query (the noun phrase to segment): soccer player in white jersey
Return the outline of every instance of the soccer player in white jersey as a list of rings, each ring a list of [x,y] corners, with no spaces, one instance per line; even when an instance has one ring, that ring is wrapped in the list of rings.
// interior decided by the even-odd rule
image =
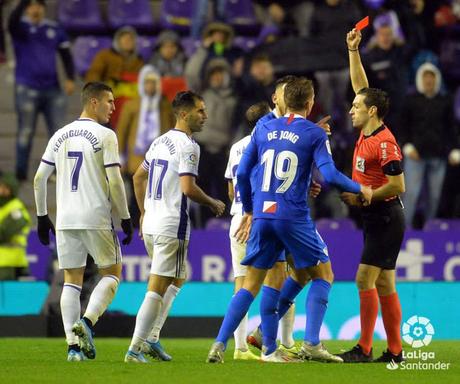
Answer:
[[[93,82],[85,85],[82,92],[83,111],[80,118],[58,130],[50,139],[34,179],[34,187],[38,224],[38,235],[42,244],[49,245],[49,231],[56,235],[56,240],[59,268],[64,270],[64,284],[60,300],[62,317],[68,348],[68,361],[80,361],[86,358],[94,359],[96,354],[93,338],[92,328],[111,302],[117,290],[122,268],[120,246],[117,236],[113,229],[111,214],[112,206],[120,216],[123,232],[127,235],[122,244],[129,244],[132,236],[132,227],[127,205],[123,181],[121,177],[117,138],[113,131],[101,125],[107,123],[114,108],[114,99],[111,88],[102,83]],[[84,316],[80,319],[81,311],[80,298],[87,255],[91,255],[98,266],[102,278],[93,290]],[[57,214],[55,231],[54,226],[47,213],[47,180],[55,169],[57,174],[56,185]]]
[[[133,337],[124,362],[147,363],[143,353],[145,342],[155,323],[162,314],[165,294],[172,283],[177,279],[186,280],[186,263],[190,233],[189,206],[190,199],[200,204],[208,206],[216,216],[222,215],[225,209],[224,203],[209,196],[198,187],[195,181],[198,171],[200,148],[192,138],[192,133],[201,131],[207,117],[203,100],[200,96],[190,91],[178,93],[172,103],[177,122],[175,128],[155,139],[147,153],[144,161],[133,176],[136,196],[141,213],[141,233],[149,253],[153,255],[150,276],[146,295],[138,313]]]

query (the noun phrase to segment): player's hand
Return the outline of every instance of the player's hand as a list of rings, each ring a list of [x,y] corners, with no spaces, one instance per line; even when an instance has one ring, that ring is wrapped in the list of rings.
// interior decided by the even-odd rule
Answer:
[[[326,133],[327,135],[331,135],[331,128],[329,123],[327,122],[331,119],[331,115],[327,115],[317,122],[316,125],[317,125],[323,129]]]
[[[346,41],[347,43],[348,49],[353,50],[359,49],[359,45],[361,41],[362,36],[361,31],[359,31],[354,28],[354,29],[347,33]]]
[[[309,195],[310,197],[315,198],[320,194],[322,188],[320,183],[318,183],[313,180],[312,181],[310,186]]]
[[[368,206],[371,204],[373,192],[371,187],[362,185],[361,187],[361,191],[359,195],[360,199],[364,206]]]
[[[346,204],[350,206],[362,207],[363,205],[360,198],[358,194],[351,193],[347,192],[343,192],[340,196],[341,200]]]
[[[222,216],[225,210],[225,203],[217,199],[213,199],[213,200],[210,206],[211,211],[215,214],[216,217],[218,217]]]
[[[43,215],[45,216],[37,216],[37,232],[39,239],[40,242],[44,245],[49,245],[50,241],[49,234],[50,230],[55,236],[55,228],[53,224],[48,215]]]
[[[234,236],[240,244],[241,243],[246,243],[249,238],[250,233],[252,225],[252,221],[253,217],[252,213],[245,213],[242,218],[239,226],[234,235]]]
[[[124,245],[127,245],[131,243],[133,233],[133,229],[132,225],[131,218],[127,218],[129,219],[122,219],[121,222],[121,226],[123,231],[126,236],[122,241],[123,246]]]

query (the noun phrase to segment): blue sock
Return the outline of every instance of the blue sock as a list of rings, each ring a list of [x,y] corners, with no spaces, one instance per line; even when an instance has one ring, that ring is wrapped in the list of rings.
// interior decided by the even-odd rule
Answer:
[[[306,303],[306,313],[307,319],[304,340],[316,346],[320,341],[319,336],[321,327],[327,307],[329,291],[332,285],[323,279],[315,279],[312,283],[307,296]]]
[[[254,299],[252,295],[247,289],[241,288],[233,297],[229,305],[217,337],[215,342],[222,342],[226,346],[228,340],[233,334],[236,329],[247,312],[250,306]]]
[[[277,290],[268,286],[263,286],[260,305],[261,325],[263,340],[263,344],[266,348],[265,354],[268,355],[275,351],[277,347],[276,340],[279,319],[277,311],[278,304],[280,295],[280,291]]]
[[[280,320],[288,310],[293,303],[295,298],[301,291],[304,288],[290,276],[289,276],[284,283],[282,288],[280,294],[278,309],[278,313]]]

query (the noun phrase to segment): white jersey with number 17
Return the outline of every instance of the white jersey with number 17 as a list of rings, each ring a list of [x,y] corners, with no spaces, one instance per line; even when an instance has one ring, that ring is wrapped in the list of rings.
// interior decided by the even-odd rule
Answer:
[[[144,205],[145,210],[142,228],[144,234],[158,235],[187,240],[189,239],[190,231],[189,208],[189,200],[182,192],[180,184],[180,176],[185,175],[197,176],[200,153],[200,146],[184,132],[176,129],[171,130],[154,140],[145,156],[142,166],[149,173]]]
[[[49,142],[42,158],[42,162],[56,167],[56,191],[57,209],[56,230],[72,229],[111,229],[112,225],[109,186],[105,168],[120,165],[117,139],[115,133],[111,130],[90,119],[79,119],[58,130],[52,137]]]

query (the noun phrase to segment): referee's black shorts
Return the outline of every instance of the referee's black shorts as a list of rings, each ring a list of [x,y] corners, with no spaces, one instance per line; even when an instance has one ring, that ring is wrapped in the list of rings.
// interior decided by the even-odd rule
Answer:
[[[386,202],[377,203],[377,204],[362,208],[361,212],[363,221],[364,246],[361,258],[361,264],[376,266],[382,269],[391,270],[395,269],[397,259],[403,240],[405,227],[404,212],[399,198]]]

